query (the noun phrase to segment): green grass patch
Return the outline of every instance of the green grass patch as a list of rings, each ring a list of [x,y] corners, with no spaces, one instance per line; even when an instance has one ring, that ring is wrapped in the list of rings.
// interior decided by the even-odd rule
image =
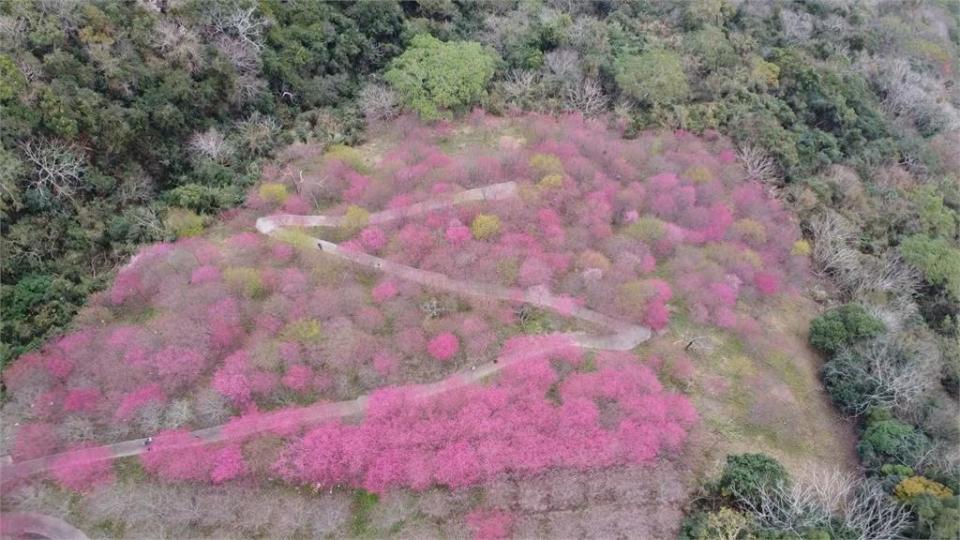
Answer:
[[[795,397],[802,400],[809,395],[810,387],[803,374],[787,356],[782,354],[775,354],[767,357],[767,363],[776,373],[779,379],[789,386]]]
[[[352,512],[351,531],[353,536],[357,538],[376,538],[375,530],[370,522],[370,513],[375,506],[379,503],[379,495],[361,489],[354,491]]]
[[[146,481],[149,478],[138,457],[126,457],[114,460],[114,468],[117,478],[117,482],[129,482],[133,483]]]

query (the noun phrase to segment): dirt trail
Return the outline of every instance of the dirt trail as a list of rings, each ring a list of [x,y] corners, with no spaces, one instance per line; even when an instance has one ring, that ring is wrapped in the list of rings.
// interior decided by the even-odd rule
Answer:
[[[463,295],[506,301],[527,303],[585,321],[610,331],[605,335],[594,335],[581,332],[560,333],[542,336],[556,338],[535,352],[509,355],[494,361],[464,369],[441,381],[415,386],[414,396],[420,399],[475,383],[527,358],[544,355],[574,345],[589,349],[628,351],[652,337],[650,329],[621,321],[595,311],[578,306],[569,298],[556,296],[543,286],[523,289],[454,280],[444,275],[411,267],[360,252],[344,249],[334,243],[317,239],[316,248],[324,253],[422,285]],[[261,432],[304,426],[362,414],[369,396],[365,395],[351,400],[332,403],[320,403],[302,408],[266,413],[241,424],[215,426],[191,432],[196,442],[182,447],[240,439]],[[515,196],[517,187],[513,181],[468,190],[449,197],[434,199],[406,207],[370,214],[369,223],[382,223],[468,202],[498,200]],[[273,235],[287,227],[337,227],[343,222],[340,216],[308,216],[281,214],[259,218],[256,223],[257,230],[266,235]],[[66,452],[21,462],[0,464],[0,484],[6,484],[50,469],[55,461],[75,453]],[[113,459],[141,454],[149,449],[148,439],[142,438],[101,446],[105,459]]]
[[[87,536],[80,530],[59,518],[32,512],[15,512],[0,515],[0,535],[4,538],[23,538],[61,540],[88,540]]]

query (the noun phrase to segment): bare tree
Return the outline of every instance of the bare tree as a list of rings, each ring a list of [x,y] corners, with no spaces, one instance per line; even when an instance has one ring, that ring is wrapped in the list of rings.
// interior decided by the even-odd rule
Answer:
[[[29,186],[45,197],[72,199],[80,187],[86,167],[83,159],[74,147],[60,141],[43,139],[27,141],[20,146],[26,161],[33,167],[33,172]]]
[[[70,416],[64,420],[62,424],[57,427],[57,434],[63,440],[71,444],[95,440],[96,434],[96,430],[90,419],[79,416]]]
[[[163,414],[163,427],[169,429],[174,429],[191,423],[194,418],[194,414],[191,401],[187,399],[178,399],[169,404]]]
[[[770,486],[760,486],[757,500],[742,499],[741,503],[746,507],[761,527],[788,532],[800,537],[811,529],[822,529],[830,532],[832,537],[840,537],[858,540],[870,540],[899,538],[900,533],[912,522],[910,512],[889,496],[880,484],[873,480],[865,480],[834,469],[817,469],[809,468],[793,483]]]
[[[192,135],[189,142],[189,148],[196,157],[210,159],[216,162],[225,162],[231,159],[235,151],[233,146],[223,135],[220,131],[213,127],[204,132],[197,132]]]
[[[957,129],[960,124],[960,116],[955,108],[942,98],[947,92],[940,81],[929,75],[915,71],[910,62],[903,58],[885,58],[862,59],[858,64],[872,86],[883,98],[884,108],[891,114],[904,117],[916,124],[924,126],[933,131]]]
[[[221,423],[231,415],[229,405],[221,395],[211,388],[205,388],[199,392],[194,399],[194,408],[196,415],[202,426],[209,426]]]
[[[856,275],[861,269],[860,253],[853,247],[856,237],[856,230],[848,220],[834,211],[828,210],[816,215],[809,220],[808,226],[814,238],[813,257],[814,264],[819,271],[832,274],[843,284],[852,275]]]
[[[892,408],[909,417],[917,418],[938,377],[940,366],[938,349],[922,341],[906,342],[903,338],[885,335],[867,341],[852,348],[841,349],[832,361],[823,368],[829,376],[859,381],[864,387],[870,387],[872,391],[857,402],[848,405],[857,413],[862,413],[874,407]]]
[[[259,96],[265,93],[268,88],[267,82],[256,74],[257,73],[241,73],[234,79],[233,84],[229,98],[230,102],[236,105],[241,105],[249,103],[253,101]]]
[[[203,64],[204,47],[198,35],[191,29],[177,22],[160,17],[155,26],[154,45],[163,52],[166,58],[182,66],[188,71],[193,73],[199,70]]]
[[[782,179],[780,174],[780,170],[774,159],[769,156],[765,151],[758,147],[750,145],[744,145],[739,148],[737,153],[738,157],[745,169],[748,179],[758,180],[766,184],[778,185],[782,183]]]
[[[26,21],[19,17],[3,15],[0,18],[0,44],[4,49],[13,50],[20,50],[27,34],[27,25]]]
[[[567,86],[564,93],[564,107],[568,110],[578,111],[582,113],[586,116],[595,116],[601,114],[606,108],[608,100],[599,82],[594,78],[585,79],[579,84]]]
[[[124,217],[130,222],[138,227],[144,233],[143,236],[147,238],[159,239],[163,237],[166,230],[162,221],[153,208],[146,206],[138,206],[124,211]]]
[[[263,33],[267,26],[267,20],[258,13],[256,6],[240,6],[235,3],[217,2],[208,2],[205,14],[212,30],[217,34],[229,36],[235,38],[259,51],[263,48],[262,37]]]
[[[388,120],[395,117],[399,113],[398,100],[396,94],[392,89],[385,85],[377,83],[369,83],[362,88],[359,97],[359,106],[365,118],[369,121],[379,121]]]
[[[850,289],[855,297],[865,297],[872,293],[880,292],[911,299],[916,295],[920,282],[920,275],[916,268],[906,263],[897,253],[891,251],[886,253],[881,257],[861,257],[861,271],[851,277]]]
[[[780,11],[780,20],[782,31],[787,42],[795,44],[800,44],[808,42],[813,32],[814,24],[813,16],[808,13],[802,12],[797,12],[787,9]]]
[[[902,505],[891,499],[882,486],[875,481],[869,480],[860,485],[848,506],[842,514],[842,520],[846,529],[860,532],[859,540],[891,539],[900,537],[900,533],[910,525],[912,521],[911,513]]]
[[[280,126],[273,117],[262,115],[258,112],[254,112],[250,117],[236,124],[236,141],[243,150],[259,155],[264,155],[272,149],[276,138],[280,131]]]
[[[526,104],[534,98],[534,92],[539,82],[538,74],[532,71],[515,69],[509,72],[503,84],[503,88],[508,104],[517,109],[524,109]]]
[[[259,50],[246,41],[226,35],[220,35],[214,44],[217,50],[227,58],[239,73],[243,73],[258,72],[261,67],[261,62]]]
[[[141,201],[145,201],[151,198],[155,190],[154,182],[150,175],[137,166],[136,168],[124,175],[117,187],[117,196],[120,201],[127,203]]]
[[[564,48],[560,48],[549,52],[544,57],[544,68],[547,81],[551,84],[562,88],[575,83],[583,78],[583,73],[581,69],[581,62],[579,53],[573,50]]]

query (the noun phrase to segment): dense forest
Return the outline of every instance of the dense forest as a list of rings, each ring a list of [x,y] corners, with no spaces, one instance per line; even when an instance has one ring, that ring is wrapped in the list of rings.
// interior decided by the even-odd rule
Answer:
[[[812,323],[810,342],[826,359],[821,378],[839,410],[858,420],[860,461],[883,492],[894,493],[913,517],[907,533],[918,538],[956,537],[958,476],[956,406],[960,384],[960,95],[960,4],[951,1],[745,0],[500,0],[484,2],[453,0],[318,2],[303,0],[126,0],[122,1],[0,0],[0,367],[65,331],[88,296],[108,286],[123,263],[143,245],[195,235],[224,212],[241,204],[275,154],[294,142],[348,146],[365,141],[369,126],[411,110],[427,122],[447,123],[480,106],[489,114],[568,113],[603,119],[632,138],[653,127],[725,135],[734,141],[745,169],[800,218],[805,239],[798,247],[825,280],[811,293],[830,308]],[[765,457],[733,457],[719,480],[706,487],[682,533],[691,538],[711,538],[729,530],[772,537],[844,537],[847,523],[766,506],[770,493],[737,492],[744,476],[783,486],[785,472]]]

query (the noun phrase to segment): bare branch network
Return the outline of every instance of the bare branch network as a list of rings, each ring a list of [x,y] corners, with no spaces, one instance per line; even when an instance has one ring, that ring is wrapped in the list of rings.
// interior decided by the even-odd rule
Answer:
[[[81,185],[82,179],[86,169],[84,161],[75,148],[63,142],[54,140],[41,139],[28,141],[20,145],[24,156],[34,169],[30,186],[46,198],[61,198],[72,199]]]

